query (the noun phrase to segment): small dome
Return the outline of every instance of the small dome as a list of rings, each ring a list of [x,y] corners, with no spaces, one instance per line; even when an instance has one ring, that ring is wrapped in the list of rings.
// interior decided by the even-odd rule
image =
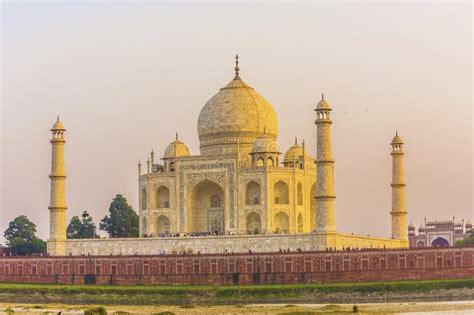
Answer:
[[[410,230],[415,230],[415,225],[414,227],[413,223],[410,223],[409,227],[407,228]]]
[[[403,144],[403,143],[402,139],[398,136],[398,132],[396,132],[396,134],[394,138],[392,140],[391,144]]]
[[[52,131],[54,130],[65,131],[64,125],[62,123],[59,119],[59,115],[57,118],[57,120],[54,124],[51,130]]]
[[[281,152],[280,145],[268,135],[264,134],[258,138],[257,139],[254,143],[252,149],[252,153],[277,153],[279,154]]]
[[[297,159],[304,155],[304,156],[308,156],[306,152],[303,152],[303,148],[295,141],[295,144],[287,150],[284,157],[284,161],[292,161],[293,159]]]
[[[327,110],[331,110],[331,109],[328,102],[324,99],[324,95],[322,95],[322,99],[321,100],[317,105],[316,110],[320,110],[322,109]]]
[[[470,220],[468,219],[466,223],[466,227],[472,227],[472,224]]]
[[[418,230],[420,232],[425,232],[425,229],[421,224]]]
[[[176,138],[176,140],[169,144],[165,151],[164,158],[164,159],[171,158],[179,157],[190,156],[190,153],[188,147],[182,142]]]

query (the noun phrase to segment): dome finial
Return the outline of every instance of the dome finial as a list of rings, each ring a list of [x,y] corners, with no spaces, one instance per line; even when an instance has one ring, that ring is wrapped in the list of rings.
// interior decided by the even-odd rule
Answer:
[[[239,58],[238,54],[236,54],[235,59],[235,77],[238,78],[239,76],[239,60],[240,56]]]
[[[320,99],[324,100],[324,94],[322,92],[322,98]]]
[[[59,115],[57,115],[57,119],[55,123],[54,123],[52,128],[51,131],[56,131],[54,130],[61,131],[65,131],[65,130],[64,126],[60,120]]]
[[[176,140],[178,140],[178,132],[176,132]]]
[[[295,145],[298,144],[298,141],[296,136],[295,139]]]

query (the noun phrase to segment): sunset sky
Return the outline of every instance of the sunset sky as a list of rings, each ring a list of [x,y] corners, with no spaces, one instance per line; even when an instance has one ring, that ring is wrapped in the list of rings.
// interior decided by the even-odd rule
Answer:
[[[58,114],[65,125],[68,219],[87,209],[98,225],[115,194],[123,194],[138,211],[137,162],[146,160],[152,148],[159,158],[177,131],[193,154],[198,154],[197,117],[205,102],[233,78],[234,54],[239,53],[241,78],[263,95],[275,108],[280,122],[279,141],[284,152],[292,145],[295,136],[306,141],[310,155],[315,156],[316,130],[313,111],[323,92],[333,109],[333,145],[335,161],[336,223],[338,231],[390,236],[391,178],[390,142],[397,129],[405,144],[405,162],[408,221],[418,226],[424,219],[473,218],[473,188],[472,3],[426,2],[380,3],[368,2],[252,3],[112,3],[2,3],[1,90],[1,163],[0,234],[15,216],[25,214],[38,225],[39,236],[46,239],[49,231],[49,179],[51,152],[50,129]]]

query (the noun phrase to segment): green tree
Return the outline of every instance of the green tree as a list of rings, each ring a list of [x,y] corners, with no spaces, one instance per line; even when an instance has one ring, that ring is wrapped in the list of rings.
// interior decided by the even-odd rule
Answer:
[[[468,245],[474,245],[474,229],[469,236],[464,240],[460,240],[456,241],[455,245],[459,246]]]
[[[113,200],[110,205],[109,210],[109,215],[105,216],[101,221],[100,225],[100,229],[106,231],[110,237],[118,238],[117,237],[139,237],[139,220],[138,216],[133,209],[128,203],[126,199],[122,195],[118,194]]]
[[[74,216],[71,220],[67,228],[67,238],[70,239],[77,239],[81,238],[82,223],[78,216]]]
[[[28,241],[22,239],[17,237],[9,243],[9,247],[12,253],[16,255],[42,254],[46,254],[46,242],[36,237]]]
[[[87,211],[82,212],[82,222],[78,216],[74,216],[71,221],[67,228],[67,239],[78,239],[97,238],[99,237],[96,231],[96,226],[93,221],[93,218],[89,215]]]
[[[24,255],[31,254],[46,253],[46,244],[43,240],[39,239],[36,235],[36,225],[28,219],[25,215],[22,215],[17,217],[9,223],[8,228],[4,231],[4,236],[7,241],[7,245],[12,253],[16,255]]]
[[[5,230],[4,235],[5,239],[9,242],[16,238],[19,238],[23,240],[28,241],[34,238],[37,231],[36,229],[36,225],[32,222],[24,215],[20,215],[10,222],[8,228]]]

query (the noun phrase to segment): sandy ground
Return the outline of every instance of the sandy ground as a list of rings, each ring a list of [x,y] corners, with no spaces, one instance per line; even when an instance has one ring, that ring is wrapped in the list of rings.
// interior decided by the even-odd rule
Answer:
[[[221,314],[272,314],[305,315],[325,313],[352,313],[354,304],[300,304],[296,305],[274,304],[252,304],[250,305],[214,306],[198,306],[194,307],[178,306],[122,306],[114,305],[105,307],[109,314],[113,314],[116,312],[123,312],[119,315],[126,315],[125,312],[136,315],[149,314],[157,315],[164,311],[163,315],[168,314],[204,314],[208,315]],[[376,314],[464,314],[474,314],[474,301],[457,301],[455,302],[435,302],[423,303],[419,302],[401,303],[383,303],[357,304],[359,314],[369,313]],[[70,305],[58,304],[11,304],[1,303],[0,311],[7,315],[9,310],[13,310],[13,314],[24,315],[48,315],[58,314],[61,310],[61,315],[73,315],[83,314],[83,310],[93,306]]]

